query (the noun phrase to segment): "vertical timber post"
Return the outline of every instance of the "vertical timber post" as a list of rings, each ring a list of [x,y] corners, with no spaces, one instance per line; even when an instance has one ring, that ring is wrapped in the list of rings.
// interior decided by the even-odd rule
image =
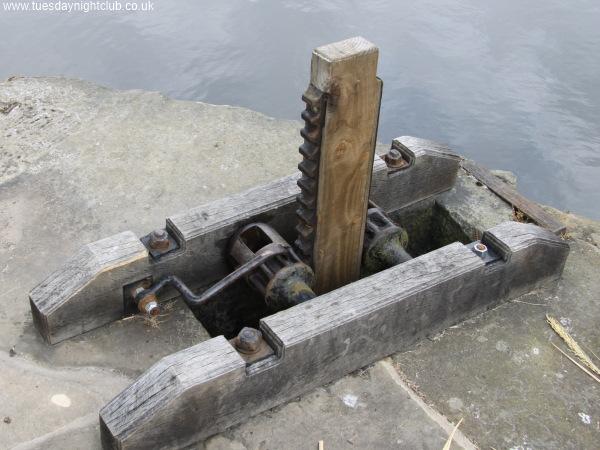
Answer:
[[[359,279],[365,225],[375,148],[381,93],[381,81],[376,77],[378,58],[378,48],[364,38],[357,37],[316,48],[312,55],[310,84],[303,98],[307,106],[302,116],[306,124],[301,133],[305,140],[299,151],[305,159],[298,165],[304,176],[298,182],[302,192],[298,198],[300,223],[298,227],[299,237],[296,243],[306,261],[313,266],[316,276],[316,293],[322,294]]]

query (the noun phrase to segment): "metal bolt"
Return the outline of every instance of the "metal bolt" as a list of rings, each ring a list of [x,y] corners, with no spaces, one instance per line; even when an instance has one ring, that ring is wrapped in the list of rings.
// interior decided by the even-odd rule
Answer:
[[[149,317],[153,317],[158,315],[160,313],[160,309],[158,303],[155,301],[150,301],[145,304],[144,308],[145,312]]]
[[[406,162],[403,157],[400,151],[392,147],[384,157],[384,160],[389,168],[399,168],[405,166]]]
[[[162,229],[157,229],[152,232],[150,236],[149,245],[152,249],[159,250],[167,250],[170,244],[169,239],[169,235],[166,230]]]
[[[155,294],[149,294],[139,300],[138,305],[138,310],[143,313],[147,315],[148,317],[152,317],[157,316],[160,312],[160,307],[156,298]],[[136,297],[140,291],[138,287],[135,292]]]
[[[482,243],[478,243],[474,245],[473,250],[477,255],[483,258],[484,257],[487,255],[488,249],[486,245]]]
[[[258,330],[248,327],[244,327],[239,333],[236,340],[236,348],[241,352],[247,354],[251,354],[255,353],[259,351],[262,343],[262,333]]]
[[[390,149],[387,155],[391,160],[398,160],[402,158],[402,156],[399,150],[393,148],[391,149]]]

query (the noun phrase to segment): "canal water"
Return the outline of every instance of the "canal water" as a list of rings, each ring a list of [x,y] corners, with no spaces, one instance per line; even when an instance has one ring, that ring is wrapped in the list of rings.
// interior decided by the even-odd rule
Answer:
[[[412,135],[446,142],[458,152],[489,167],[510,170],[519,176],[519,190],[537,201],[600,220],[600,1],[529,0],[484,1],[480,0],[364,0],[360,1],[318,0],[266,0],[244,1],[154,0],[151,7],[139,0],[137,12],[8,12],[3,0],[0,15],[0,78],[16,75],[61,75],[89,80],[117,88],[156,90],[175,98],[245,106],[275,117],[298,119],[303,106],[299,98],[307,83],[311,48],[360,34],[380,46],[379,75],[385,81],[378,140],[389,143],[394,136]]]

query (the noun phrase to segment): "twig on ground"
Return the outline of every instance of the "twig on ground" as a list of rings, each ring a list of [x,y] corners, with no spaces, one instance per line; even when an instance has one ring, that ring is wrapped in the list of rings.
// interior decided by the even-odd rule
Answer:
[[[579,345],[567,331],[556,319],[552,317],[547,314],[546,319],[549,324],[553,329],[563,340],[574,354],[593,372],[597,375],[600,375],[600,370],[589,357],[581,348]]]
[[[126,317],[121,319],[120,321],[123,322],[139,318],[141,316],[135,315],[128,316]]]
[[[550,342],[555,348],[572,362],[596,381],[600,384],[600,378],[597,377],[591,372],[586,368],[575,360],[575,359],[571,357],[557,346],[554,343]]]
[[[443,448],[443,450],[450,450],[450,447],[453,440],[454,435],[463,420],[463,418],[461,418],[455,426],[451,433],[450,434]]]
[[[514,300],[509,301],[512,303],[518,303],[530,305],[535,306],[548,306],[547,304],[535,303],[527,302],[514,299]]]
[[[585,347],[585,349],[589,351],[594,357],[600,361],[600,357],[594,353],[594,351],[592,350],[584,344],[581,345],[584,347]]]

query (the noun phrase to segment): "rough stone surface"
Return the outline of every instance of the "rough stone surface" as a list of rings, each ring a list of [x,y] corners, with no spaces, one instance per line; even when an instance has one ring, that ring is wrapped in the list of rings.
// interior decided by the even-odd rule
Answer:
[[[547,449],[595,449],[600,441],[600,385],[558,352],[549,342],[567,349],[546,322],[545,315],[549,314],[559,320],[583,347],[598,353],[600,346],[600,331],[598,327],[600,280],[600,251],[592,236],[600,231],[600,223],[553,211],[566,224],[570,232],[571,250],[563,277],[556,289],[544,289],[527,295],[450,329],[428,341],[423,341],[412,351],[396,355],[395,362],[409,382],[429,402],[452,421],[464,419],[461,429],[482,448]]]
[[[57,368],[43,365],[38,361],[31,361],[27,355],[19,354],[11,358],[8,354],[0,355],[0,365],[2,369],[0,380],[0,415],[11,418],[10,424],[0,423],[0,448],[9,448],[19,443],[29,443],[29,448],[76,448],[73,444],[78,442],[90,445],[96,441],[90,439],[90,431],[96,431],[98,420],[96,411],[110,400],[115,391],[125,388],[131,382],[128,378],[112,370],[92,368]],[[39,436],[45,437],[36,441]],[[63,446],[67,442],[71,444]]]
[[[417,405],[404,390],[400,388],[389,375],[383,364],[379,363],[372,367],[315,390],[311,393],[253,418],[247,422],[205,442],[205,450],[230,449],[316,449],[319,440],[323,440],[326,449],[387,449],[394,448],[417,449],[441,449],[449,435]]]
[[[158,94],[138,91],[118,92],[75,80],[19,78],[0,83],[0,350],[0,417],[10,417],[9,423],[0,422],[0,448],[99,449],[98,410],[159,357],[207,338],[206,332],[179,302],[154,324],[136,318],[123,320],[52,347],[42,342],[31,323],[27,292],[71,255],[80,245],[129,228],[140,235],[163,225],[165,216],[296,171],[299,122],[275,120],[245,109],[170,100]],[[313,449],[323,439],[326,449],[369,448],[441,449],[452,424],[464,416],[458,447],[472,448],[467,438],[495,448],[596,448],[600,416],[597,385],[546,343],[552,335],[543,318],[547,310],[565,322],[583,344],[599,353],[598,314],[600,224],[564,214],[572,240],[572,253],[558,291],[536,293],[490,312],[419,345],[416,350],[395,356],[394,362],[407,383],[450,420],[435,414],[407,394],[411,392],[383,362],[258,416],[197,446],[201,449]],[[511,208],[463,172],[455,188],[440,199],[439,204],[473,236],[513,215]]]
[[[438,201],[471,240],[480,239],[484,231],[502,222],[513,220],[513,211],[511,206],[498,197],[489,189],[475,178],[463,170],[460,170],[455,187],[449,191],[440,195]]]

